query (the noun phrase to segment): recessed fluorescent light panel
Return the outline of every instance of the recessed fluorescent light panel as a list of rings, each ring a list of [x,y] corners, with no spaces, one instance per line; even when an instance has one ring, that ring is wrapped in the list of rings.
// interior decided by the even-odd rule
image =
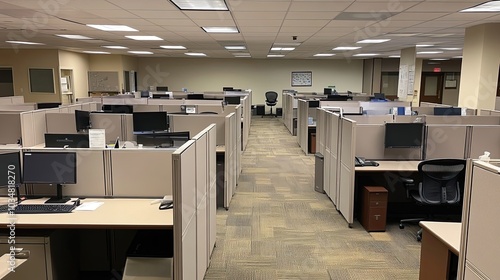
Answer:
[[[362,48],[360,47],[353,47],[346,46],[342,47],[338,47],[331,49],[334,50],[354,50]]]
[[[84,53],[93,54],[110,54],[109,52],[99,51],[83,51]]]
[[[222,11],[226,11],[229,9],[228,8],[224,0],[170,0],[170,2],[171,2],[181,10],[209,10]]]
[[[370,53],[361,53],[359,54],[355,54],[352,56],[361,57],[368,57],[373,56],[377,56],[380,54]]]
[[[230,50],[244,50],[247,48],[244,46],[225,46],[225,49]]]
[[[326,53],[317,53],[319,54],[315,54],[312,56],[319,57],[330,57],[335,55],[336,54]]]
[[[145,35],[147,36],[124,36],[127,38],[135,40],[148,41],[156,41],[163,40],[163,39],[156,36],[149,36]]]
[[[161,48],[173,50],[185,50],[186,48],[186,47],[178,45],[164,45],[159,47],[161,47]]]
[[[473,7],[462,10],[459,12],[500,12],[500,1],[491,1]]]
[[[273,46],[298,46],[302,44],[297,42],[295,43],[274,43]]]
[[[273,47],[272,46],[271,51],[292,51],[296,49],[293,47]]]
[[[431,47],[435,45],[427,44],[417,44],[416,46],[417,48],[430,47]]]
[[[371,44],[382,43],[392,40],[390,39],[364,39],[366,40],[361,40],[356,43],[365,44]]]
[[[284,55],[280,54],[268,54],[267,57],[284,57]]]
[[[192,56],[201,56],[199,57],[204,56],[208,56],[204,53],[199,53],[194,52],[190,53],[185,53],[185,55]]]
[[[389,58],[400,58],[400,55],[390,55]]]
[[[445,61],[450,59],[442,58],[434,58],[429,60],[438,61]]]
[[[420,52],[417,52],[417,54],[439,54],[444,52],[442,51],[424,51]]]
[[[85,40],[89,40],[92,39],[92,38],[80,35],[70,35],[60,34],[56,34],[56,36],[57,36],[69,39]]]
[[[239,30],[235,27],[202,27],[203,30],[208,33],[239,33]]]
[[[134,32],[139,31],[135,29],[125,25],[101,25],[91,24],[87,24],[88,27],[90,27],[101,30],[106,31],[129,31]]]
[[[21,41],[6,41],[7,43],[16,44],[34,45],[43,45],[45,44],[33,42]]]
[[[448,51],[455,51],[460,50],[463,48],[450,47],[448,48],[440,48],[440,49]]]
[[[153,52],[147,51],[128,51],[128,53],[135,54],[153,54]]]
[[[128,49],[128,47],[122,46],[103,46],[101,47],[112,49]]]

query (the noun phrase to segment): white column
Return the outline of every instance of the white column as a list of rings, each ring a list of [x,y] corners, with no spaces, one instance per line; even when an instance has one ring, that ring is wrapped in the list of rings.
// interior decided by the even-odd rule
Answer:
[[[400,59],[399,77],[398,90],[398,99],[401,101],[412,101],[413,99],[415,76],[416,51],[416,47],[409,47],[401,50]]]

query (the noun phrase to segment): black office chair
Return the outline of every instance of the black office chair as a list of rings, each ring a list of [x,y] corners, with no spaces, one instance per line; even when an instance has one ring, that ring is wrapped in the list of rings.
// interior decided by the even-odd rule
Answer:
[[[419,162],[418,169],[420,180],[417,188],[413,179],[407,178],[401,178],[407,190],[407,196],[413,199],[417,204],[426,208],[428,214],[426,218],[420,218],[404,219],[400,220],[399,228],[403,229],[405,223],[413,222],[417,222],[425,220],[435,220],[433,212],[438,209],[434,206],[449,206],[454,205],[458,206],[462,199],[463,189],[465,177],[466,160],[462,159],[433,159]],[[422,237],[422,228],[417,233],[417,240],[420,241]]]
[[[268,91],[265,93],[266,101],[265,99],[266,105],[267,105],[271,107],[269,115],[277,117],[277,115],[275,114],[273,114],[272,107],[276,105],[277,103],[278,93],[274,91]]]

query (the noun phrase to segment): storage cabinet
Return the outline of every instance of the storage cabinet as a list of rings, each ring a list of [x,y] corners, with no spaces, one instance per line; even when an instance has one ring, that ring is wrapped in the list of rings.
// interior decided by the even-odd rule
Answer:
[[[385,231],[386,226],[387,206],[387,200],[388,194],[387,190],[383,187],[379,186],[366,186],[363,188],[362,199],[362,208],[361,217],[360,221],[363,227],[368,231]]]

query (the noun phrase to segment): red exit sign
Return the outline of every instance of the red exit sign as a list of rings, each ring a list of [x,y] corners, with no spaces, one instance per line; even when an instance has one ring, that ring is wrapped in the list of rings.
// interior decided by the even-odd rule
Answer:
[[[433,72],[441,72],[441,68],[437,67],[435,67],[434,69],[433,67]]]

